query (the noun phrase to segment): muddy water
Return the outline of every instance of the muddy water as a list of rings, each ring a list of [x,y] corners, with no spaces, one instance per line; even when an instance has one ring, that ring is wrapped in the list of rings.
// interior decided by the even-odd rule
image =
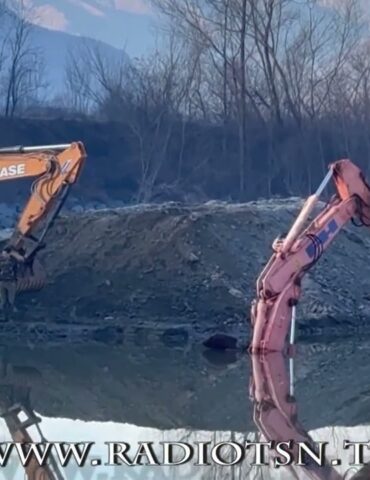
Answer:
[[[370,342],[366,339],[348,339],[340,341],[301,346],[293,365],[277,356],[259,363],[238,352],[223,353],[206,350],[201,346],[185,349],[160,345],[91,347],[33,345],[26,347],[1,348],[0,402],[2,406],[28,402],[41,418],[40,428],[48,441],[81,442],[95,442],[87,463],[83,468],[77,468],[73,463],[61,472],[67,480],[182,479],[246,479],[331,478],[326,469],[321,477],[308,477],[302,468],[294,472],[283,468],[277,470],[266,466],[253,467],[254,455],[252,448],[242,463],[231,468],[216,465],[210,456],[214,445],[221,442],[242,443],[261,440],[261,427],[267,436],[272,432],[280,441],[287,441],[287,422],[309,433],[313,439],[328,442],[328,459],[341,459],[343,464],[332,470],[343,475],[352,459],[351,452],[342,450],[343,440],[368,441],[370,437]],[[160,442],[184,442],[196,447],[196,442],[211,442],[207,447],[211,466],[196,466],[201,450],[195,447],[190,463],[178,467],[144,466],[106,466],[110,448],[103,442],[127,442],[131,444],[129,459],[134,460],[140,442],[152,442],[156,461],[162,461],[164,452]],[[281,395],[283,404],[287,393],[294,394],[295,401],[289,403],[289,412],[297,410],[297,420],[290,418],[284,408],[285,422],[279,421],[271,398]],[[15,456],[8,467],[0,469],[0,479],[15,480],[26,478]],[[269,400],[267,406],[275,416],[262,419],[262,425],[256,425],[253,418],[263,400]],[[249,390],[252,375],[256,385],[262,377],[262,390],[254,398],[255,389]],[[0,426],[0,441],[11,439],[3,421]],[[91,467],[91,459],[102,459],[103,465]],[[33,426],[31,430],[34,440],[39,440],[40,435]],[[222,454],[226,461],[232,460],[227,449]],[[290,374],[294,370],[294,382],[290,382]],[[370,453],[365,452],[365,456],[370,462]]]

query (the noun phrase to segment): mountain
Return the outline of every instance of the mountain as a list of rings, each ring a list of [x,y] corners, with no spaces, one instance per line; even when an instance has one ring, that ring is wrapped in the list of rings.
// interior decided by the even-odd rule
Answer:
[[[41,26],[75,35],[90,37],[102,41],[120,49],[125,48],[130,56],[139,56],[147,51],[152,45],[152,39],[151,22],[154,17],[153,13],[149,7],[149,0],[28,0],[35,12],[34,21]]]
[[[143,53],[151,44],[151,31],[150,26],[152,14],[144,0],[27,0],[25,10],[21,7],[17,7],[16,3],[25,0],[11,0],[9,10],[13,10],[15,15],[25,11],[27,16],[34,26],[31,38],[32,44],[42,52],[45,62],[45,80],[48,85],[48,96],[54,96],[61,93],[64,88],[64,74],[66,62],[70,53],[82,50],[86,45],[95,48],[99,48],[101,56],[105,58],[110,58],[114,61],[120,60]],[[9,35],[12,30],[11,15],[2,19],[0,37]]]
[[[32,32],[32,41],[33,45],[39,48],[43,55],[46,67],[45,72],[46,81],[48,85],[49,94],[54,94],[62,92],[64,87],[64,72],[67,59],[70,52],[77,52],[83,49],[86,45],[98,48],[103,56],[117,60],[121,59],[123,54],[127,59],[128,57],[123,51],[96,39],[73,35],[65,32],[57,31],[38,26],[35,26]]]

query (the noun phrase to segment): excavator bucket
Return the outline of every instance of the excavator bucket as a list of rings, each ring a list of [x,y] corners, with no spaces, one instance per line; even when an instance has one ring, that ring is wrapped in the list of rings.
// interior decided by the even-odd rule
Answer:
[[[40,290],[45,286],[47,277],[46,272],[44,268],[39,259],[35,258],[31,267],[19,265],[19,269],[17,277],[17,293],[28,291],[36,291]]]

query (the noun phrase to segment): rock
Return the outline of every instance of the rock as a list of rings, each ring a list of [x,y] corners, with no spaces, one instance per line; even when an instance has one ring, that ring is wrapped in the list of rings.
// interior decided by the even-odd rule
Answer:
[[[235,297],[240,299],[244,299],[245,297],[245,295],[239,290],[235,288],[230,288],[229,290],[229,294]]]
[[[168,347],[185,347],[188,343],[189,339],[189,335],[188,331],[182,328],[170,328],[165,331],[162,335],[162,343]]]
[[[115,345],[122,344],[123,340],[123,335],[124,333],[122,328],[113,326],[115,327],[107,327],[95,330],[92,335],[93,340],[97,341],[97,342],[106,344]]]
[[[188,262],[191,263],[195,263],[199,261],[199,257],[192,252],[189,252],[189,253],[187,257]]]
[[[217,368],[223,368],[229,365],[237,362],[238,358],[237,352],[232,350],[222,350],[206,349],[202,354],[205,359],[213,366]]]
[[[210,349],[221,350],[234,350],[238,348],[237,345],[237,339],[228,335],[222,334],[215,334],[203,342],[204,346]]]

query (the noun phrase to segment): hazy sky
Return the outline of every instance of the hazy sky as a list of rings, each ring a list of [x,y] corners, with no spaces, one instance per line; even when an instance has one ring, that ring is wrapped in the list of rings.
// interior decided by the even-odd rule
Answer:
[[[37,21],[40,25],[53,29],[84,36],[88,36],[99,39],[119,48],[125,47],[128,53],[133,56],[145,53],[153,44],[153,30],[152,25],[156,18],[155,14],[150,7],[149,0],[26,0],[35,9]]]
[[[157,19],[156,14],[151,7],[150,0],[22,0],[34,8],[37,16],[37,23],[46,27],[79,35],[92,37],[106,42],[118,48],[125,48],[130,56],[140,55],[148,51],[154,43],[154,29],[153,25]],[[320,0],[322,4],[336,5],[341,4],[344,0]],[[367,13],[370,0],[360,0]]]

